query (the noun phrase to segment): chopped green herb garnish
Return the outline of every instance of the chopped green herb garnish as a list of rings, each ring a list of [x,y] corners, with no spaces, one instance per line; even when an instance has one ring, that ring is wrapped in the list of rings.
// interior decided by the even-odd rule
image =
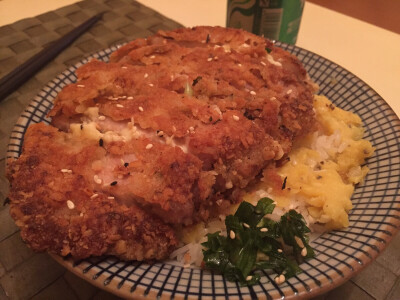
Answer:
[[[271,53],[272,49],[268,47],[267,47],[264,49],[268,52],[266,53]]]
[[[254,285],[261,279],[258,270],[271,269],[278,273],[275,282],[281,283],[301,272],[297,262],[301,262],[305,258],[310,258],[315,256],[314,252],[308,243],[308,238],[306,234],[310,232],[302,215],[293,210],[284,214],[278,223],[264,216],[272,213],[275,207],[274,201],[268,198],[261,198],[255,206],[247,202],[242,202],[234,215],[228,215],[225,220],[227,237],[222,236],[219,232],[207,235],[208,240],[202,244],[205,248],[203,251],[205,267],[221,273],[230,281],[238,281],[244,285]],[[289,245],[293,252],[293,259],[285,253]],[[282,245],[282,240],[286,246]]]
[[[283,191],[286,187],[287,177],[285,177],[283,182],[281,190],[282,189]]]
[[[192,86],[195,86],[202,78],[203,77],[200,76],[196,77],[193,81]]]

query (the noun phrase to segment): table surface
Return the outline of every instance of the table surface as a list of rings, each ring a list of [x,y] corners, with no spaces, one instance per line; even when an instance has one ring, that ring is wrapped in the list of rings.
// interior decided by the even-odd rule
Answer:
[[[400,117],[400,85],[397,81],[400,77],[400,35],[395,33],[320,6],[306,2],[298,38],[297,45],[327,58],[344,67],[362,79],[378,92]],[[57,294],[57,299],[116,299],[118,298],[96,288],[60,267],[45,254],[33,254],[22,242],[15,226],[9,216],[7,207],[1,207],[0,215],[0,299],[53,299]],[[29,82],[0,104],[0,202],[6,196],[8,185],[4,176],[5,150],[10,130],[16,119],[45,80],[51,79],[50,70],[61,72],[64,64],[71,63],[81,56],[95,50],[96,44],[100,48],[120,40],[137,37],[128,32],[129,23],[125,20],[123,25],[109,25],[117,27],[119,32],[111,32],[107,38],[92,29],[91,34],[96,42],[86,43],[81,39],[76,49],[68,50],[70,56],[56,59],[54,64],[37,75],[34,82]],[[318,299],[400,299],[400,235],[397,234],[386,250],[365,269],[349,281]],[[73,0],[46,1],[42,0],[1,0],[0,6],[0,35],[0,76],[4,76],[4,70],[14,68],[19,61],[10,56],[9,49],[1,48],[2,34],[9,34],[8,39],[18,38],[19,32],[10,32],[9,28],[17,29],[37,15],[49,12],[69,11],[64,6],[77,2]],[[140,3],[185,26],[206,25],[225,26],[226,8],[226,1],[222,0],[163,0],[139,0]],[[135,29],[145,28],[139,34],[151,34],[161,22],[163,28],[174,27],[178,24],[137,5],[130,17],[136,25]],[[126,2],[135,4],[129,0],[93,0],[102,6],[103,2],[115,13],[127,16],[125,12],[116,6]],[[152,24],[149,20],[136,22],[137,12],[150,14],[153,21],[157,18],[160,22]],[[25,57],[18,52],[25,45],[18,45],[12,48],[18,58]],[[28,42],[35,44],[39,39],[33,34]],[[80,3],[83,10],[92,9],[85,6],[88,0]],[[21,289],[21,282],[26,284],[30,287]],[[52,14],[45,14],[41,20],[49,18]],[[60,34],[64,32],[60,28],[54,29]],[[26,58],[31,53],[26,50]]]

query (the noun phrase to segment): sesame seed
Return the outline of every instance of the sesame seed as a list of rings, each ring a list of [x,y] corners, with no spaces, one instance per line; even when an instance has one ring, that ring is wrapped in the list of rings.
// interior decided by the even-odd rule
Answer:
[[[262,228],[259,230],[262,232],[268,232],[268,228],[264,228],[266,227]]]
[[[156,57],[153,55],[149,57],[152,59],[154,59]]]
[[[247,223],[243,223],[243,226],[246,228],[250,228],[250,227]]]
[[[105,120],[107,118],[104,116],[100,116],[97,118],[101,121]]]
[[[98,175],[94,175],[94,180],[96,184],[101,184],[102,183],[102,179],[99,178]]]
[[[110,186],[114,186],[117,185],[118,182],[116,181],[114,181],[110,183]]]
[[[246,281],[249,281],[254,277],[250,275],[246,277]]]
[[[229,234],[229,235],[231,239],[235,239],[235,232],[231,230]]]
[[[75,204],[70,200],[67,200],[67,205],[70,210],[71,208],[71,210],[75,208]]]
[[[151,83],[147,84],[151,87],[155,86]]]
[[[240,67],[242,67],[242,64],[238,63],[237,65]]]
[[[128,96],[124,95],[119,98],[123,99],[126,99],[127,97]]]
[[[122,159],[120,159],[121,164],[124,165],[125,163],[126,162]]]
[[[85,87],[85,85],[78,84],[77,87],[81,88]]]
[[[107,198],[107,199],[112,200],[116,199],[114,198],[116,197],[110,196],[108,197]]]
[[[144,111],[143,107],[139,106],[138,109],[139,111],[143,112]]]
[[[132,100],[133,98],[134,97],[130,96],[126,98],[129,100]]]
[[[194,127],[192,126],[190,126],[189,129],[189,131],[194,131]]]
[[[164,132],[162,131],[157,131],[157,135],[160,137],[162,137],[164,134]]]
[[[144,78],[147,78],[148,77],[148,73],[145,73],[144,76]]]
[[[214,60],[218,60],[218,56],[216,56],[215,55]]]
[[[112,100],[118,100],[120,98],[116,97],[113,97]]]
[[[251,96],[252,95],[256,95],[256,92],[254,91],[250,91]]]
[[[271,97],[270,100],[272,101],[276,100],[276,97]]]
[[[239,117],[237,115],[233,115],[233,119],[236,121],[239,121]]]
[[[64,173],[72,173],[72,171],[68,169],[61,169],[61,172]]]
[[[216,201],[216,202],[219,207],[222,203],[223,201],[224,200],[220,199]]]
[[[264,66],[266,66],[266,63],[262,61],[260,63]]]
[[[281,249],[276,250],[280,253],[282,253],[284,251]]]
[[[295,236],[296,243],[297,243],[300,248],[304,248],[304,245],[302,240],[297,236]]]
[[[225,185],[226,189],[231,189],[233,187],[233,183],[230,181],[228,181],[228,183],[227,181]]]
[[[284,275],[282,273],[279,277],[280,283],[283,283],[285,280],[286,279]]]
[[[94,199],[98,197],[98,194],[96,193],[94,194],[89,198]]]
[[[125,66],[120,67],[123,69],[127,69],[127,67]]]
[[[292,93],[292,89],[290,89],[287,91],[287,95],[291,94]]]
[[[301,252],[301,256],[305,257],[307,254],[307,248],[303,248]]]
[[[207,61],[209,62],[213,60],[213,58],[208,58]]]
[[[151,149],[153,146],[153,144],[147,144],[146,147],[147,150]]]
[[[83,217],[83,213],[81,211],[80,216],[81,217]]]
[[[125,107],[124,106],[120,104],[117,104],[116,107],[121,108]]]

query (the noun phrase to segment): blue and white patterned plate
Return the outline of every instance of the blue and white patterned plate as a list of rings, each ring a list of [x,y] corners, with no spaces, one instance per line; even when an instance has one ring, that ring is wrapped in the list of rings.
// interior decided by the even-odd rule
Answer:
[[[400,226],[400,121],[388,104],[371,88],[365,83],[345,69],[322,57],[299,47],[278,43],[279,46],[299,57],[305,66],[310,76],[320,87],[319,93],[325,95],[339,107],[356,113],[363,119],[367,137],[376,149],[375,155],[368,160],[370,171],[362,185],[357,187],[352,198],[354,206],[349,216],[350,226],[345,230],[335,231],[322,235],[312,243],[316,253],[316,257],[302,264],[303,273],[278,286],[274,283],[272,274],[266,272],[258,285],[249,287],[226,281],[221,275],[198,269],[185,269],[170,262],[161,262],[150,264],[139,262],[124,262],[112,257],[92,258],[77,262],[52,255],[56,260],[76,274],[94,284],[124,298],[130,297],[151,299],[155,298],[194,299],[228,298],[249,299],[290,299],[316,296],[341,284],[370,263],[386,246]],[[13,130],[7,152],[7,157],[19,157],[26,128],[31,124],[39,122],[50,122],[45,116],[52,106],[57,93],[66,85],[77,80],[74,71],[92,57],[106,61],[111,53],[118,48],[114,47],[99,52],[70,68],[48,83],[24,111]]]

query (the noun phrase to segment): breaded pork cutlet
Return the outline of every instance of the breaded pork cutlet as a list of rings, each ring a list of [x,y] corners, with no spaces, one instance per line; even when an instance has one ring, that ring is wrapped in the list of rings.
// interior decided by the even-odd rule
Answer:
[[[30,126],[25,136],[24,152],[18,160],[10,163],[8,177],[13,187],[9,196],[12,200],[10,212],[20,229],[22,237],[34,250],[54,252],[64,256],[70,254],[76,258],[113,254],[127,260],[161,259],[167,256],[178,243],[173,229],[157,218],[132,203],[128,206],[118,202],[112,191],[113,186],[109,187],[110,191],[97,189],[90,166],[100,161],[112,163],[112,158],[105,155],[106,151],[91,140],[77,138],[59,131],[53,127],[40,123]]]
[[[235,201],[240,197],[239,189],[244,188],[270,163],[281,158],[290,151],[293,139],[307,132],[313,127],[314,121],[312,98],[314,87],[297,58],[276,47],[266,39],[239,30],[207,27],[198,27],[191,29],[181,29],[170,32],[160,32],[155,36],[131,42],[112,54],[110,63],[93,61],[77,70],[78,82],[65,88],[59,95],[54,108],[50,114],[53,118],[53,124],[61,128],[67,128],[71,122],[95,122],[101,133],[119,130],[132,119],[145,135],[156,143],[164,143],[180,147],[186,153],[193,154],[202,161],[202,171],[212,171],[212,176],[203,174],[201,198],[189,199],[195,207],[201,207],[217,200],[226,198]],[[208,216],[209,208],[197,210],[204,219]],[[98,108],[98,113],[93,118],[87,111],[92,107]],[[210,186],[204,187],[206,181]]]
[[[26,137],[26,143],[31,144],[30,139],[44,137],[50,132],[63,142],[67,157],[57,164],[57,169],[77,170],[89,198],[91,193],[103,194],[113,198],[112,205],[116,211],[122,208],[146,213],[146,219],[169,224],[187,225],[223,213],[226,206],[241,200],[243,189],[263,174],[263,170],[274,166],[285,158],[292,146],[293,141],[313,129],[315,121],[313,109],[313,95],[315,88],[297,58],[274,46],[270,41],[241,30],[212,27],[196,27],[166,32],[162,31],[151,37],[134,41],[121,47],[111,55],[109,63],[93,60],[77,70],[77,82],[67,86],[60,92],[50,113],[52,124],[46,130],[39,126],[34,126]],[[9,177],[13,185],[10,197],[14,218],[19,222],[25,215],[22,204],[31,201],[34,207],[41,202],[30,197],[21,202],[21,195],[17,192],[20,176],[27,176],[30,162],[37,159],[37,167],[44,171],[53,162],[46,158],[49,150],[31,151],[26,145],[22,157],[9,165]],[[165,225],[164,257],[175,242],[169,225]],[[51,193],[65,201],[71,198],[65,190],[53,188],[46,201],[52,201]],[[36,193],[41,185],[30,185],[24,193]],[[77,151],[76,141],[90,147]],[[35,226],[35,219],[30,216],[29,226]],[[21,234],[29,236],[27,227]],[[46,249],[30,243],[36,249]],[[158,241],[155,237],[151,245]]]

